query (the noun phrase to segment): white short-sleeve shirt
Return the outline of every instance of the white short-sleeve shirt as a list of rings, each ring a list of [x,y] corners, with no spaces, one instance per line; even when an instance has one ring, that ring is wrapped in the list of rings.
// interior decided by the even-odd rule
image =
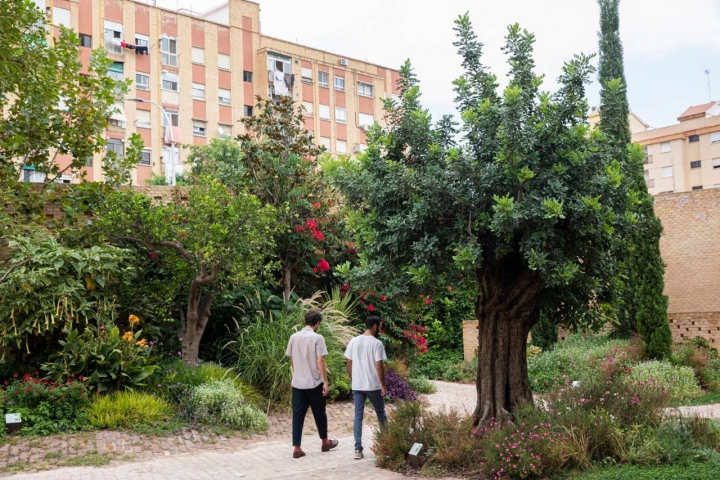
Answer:
[[[323,382],[322,376],[318,367],[317,359],[328,354],[324,337],[316,333],[311,328],[307,327],[302,330],[294,334],[290,338],[289,343],[286,351],[286,355],[291,356],[293,363],[293,372],[292,387],[299,389],[313,389]]]
[[[371,391],[380,390],[382,385],[377,373],[376,366],[376,362],[388,360],[387,359],[384,347],[380,340],[370,335],[360,335],[352,339],[347,346],[345,353],[345,357],[352,361],[352,390],[363,391]]]

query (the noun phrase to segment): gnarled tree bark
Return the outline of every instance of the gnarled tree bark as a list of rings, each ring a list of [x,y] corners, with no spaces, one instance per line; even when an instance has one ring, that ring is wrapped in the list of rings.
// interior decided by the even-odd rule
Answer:
[[[186,317],[181,329],[182,358],[185,363],[198,363],[199,357],[199,345],[211,312],[211,307],[213,300],[213,295],[211,291],[202,291],[210,284],[216,280],[219,272],[219,264],[216,263],[213,267],[212,272],[207,275],[205,265],[201,266],[200,272],[192,281],[188,295],[188,301]]]
[[[501,420],[509,418],[514,408],[519,405],[532,401],[532,397],[527,370],[526,349],[527,338],[531,328],[539,319],[539,312],[536,307],[536,298],[544,287],[542,280],[531,270],[489,260],[478,276],[481,289],[476,311],[476,315],[479,322],[477,401],[474,417],[475,424],[487,425],[494,420]]]

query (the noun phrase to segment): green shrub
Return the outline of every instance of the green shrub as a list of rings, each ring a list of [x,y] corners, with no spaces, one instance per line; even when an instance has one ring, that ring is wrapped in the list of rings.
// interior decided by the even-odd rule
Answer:
[[[665,361],[652,360],[637,364],[627,376],[628,381],[632,381],[639,382],[651,379],[659,382],[669,391],[671,400],[682,400],[697,397],[703,394],[699,386],[691,367],[677,366]]]
[[[87,409],[90,421],[94,428],[115,430],[120,429],[130,429],[142,426],[151,426],[167,419],[173,415],[173,409],[165,400],[147,393],[131,391],[124,391],[106,395],[100,395]]]
[[[268,426],[266,415],[255,407],[244,401],[241,391],[235,385],[232,380],[227,379],[204,383],[194,388],[184,403],[187,408],[183,413],[192,423],[197,423],[215,425],[224,425],[231,428],[257,431],[267,430]]]
[[[87,428],[89,424],[84,408],[89,401],[85,385],[78,381],[72,379],[63,384],[58,384],[49,380],[37,378],[27,374],[22,378],[17,378],[4,389],[4,407],[5,413],[20,413],[23,424],[21,431],[22,435],[46,435],[79,431]]]
[[[48,372],[48,376],[59,382],[64,382],[71,378],[78,376],[84,377],[88,387],[104,392],[141,387],[146,386],[146,380],[158,367],[152,352],[152,346],[144,339],[140,339],[142,331],[132,332],[132,326],[139,320],[131,315],[131,329],[121,336],[118,327],[99,327],[87,326],[81,335],[75,328],[69,331],[66,340],[60,340],[61,350],[51,356],[48,362],[42,365],[42,369]]]
[[[411,377],[408,381],[412,390],[418,393],[429,394],[435,393],[437,389],[434,384],[430,382],[430,380],[425,377],[420,376],[416,377]]]
[[[475,359],[468,361],[463,361],[448,367],[443,373],[442,380],[455,382],[470,383],[477,381],[478,362],[476,357]]]
[[[179,404],[182,400],[193,388],[206,383],[227,379],[231,379],[241,392],[244,399],[257,407],[262,407],[265,403],[263,397],[253,388],[243,383],[233,368],[227,368],[211,362],[203,362],[199,364],[192,364],[184,362],[179,358],[163,364],[160,368],[151,378],[148,383],[148,390],[162,396],[174,404]]]
[[[409,367],[411,377],[417,376],[421,376],[436,380],[443,380],[447,371],[454,368],[454,366],[463,362],[463,356],[462,352],[454,350],[432,350],[413,359]]]
[[[700,337],[696,337],[693,341],[677,344],[673,348],[670,360],[674,365],[691,367],[702,388],[712,391],[720,391],[720,359],[715,349],[711,349],[706,340]]]
[[[690,469],[685,466],[673,465],[666,465],[649,468],[632,465],[624,465],[615,467],[605,468],[587,472],[573,477],[576,480],[717,480],[720,476],[720,464],[712,463],[694,463]]]

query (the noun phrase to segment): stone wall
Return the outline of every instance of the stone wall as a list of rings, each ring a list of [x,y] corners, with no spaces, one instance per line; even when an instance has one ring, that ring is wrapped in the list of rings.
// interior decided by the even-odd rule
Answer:
[[[708,340],[711,345],[720,348],[720,188],[680,193],[659,195],[654,198],[656,214],[662,222],[664,230],[660,245],[662,257],[666,264],[665,277],[665,292],[669,299],[668,314],[674,341],[680,341],[700,336]],[[478,344],[477,321],[465,321],[463,325],[464,355],[466,360],[473,358]],[[567,329],[560,328],[559,339],[564,341],[570,333]]]

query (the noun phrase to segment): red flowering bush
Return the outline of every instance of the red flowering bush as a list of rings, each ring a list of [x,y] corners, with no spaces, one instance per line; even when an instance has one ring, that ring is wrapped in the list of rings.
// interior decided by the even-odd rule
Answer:
[[[45,379],[41,379],[36,371],[35,375],[26,374],[21,378],[15,378],[12,382],[6,381],[3,390],[5,409],[6,413],[20,413],[23,424],[21,431],[22,435],[48,435],[56,433],[80,431],[90,425],[84,409],[89,403],[86,386],[82,383],[82,377],[72,378],[63,383],[58,383]]]
[[[411,323],[410,328],[403,331],[404,338],[409,339],[416,349],[416,354],[422,354],[428,352],[427,338],[425,336],[426,328],[421,325],[416,325],[415,323]]]
[[[330,266],[328,262],[324,259],[321,259],[318,264],[317,266],[318,270],[322,272],[326,272],[330,270]]]

